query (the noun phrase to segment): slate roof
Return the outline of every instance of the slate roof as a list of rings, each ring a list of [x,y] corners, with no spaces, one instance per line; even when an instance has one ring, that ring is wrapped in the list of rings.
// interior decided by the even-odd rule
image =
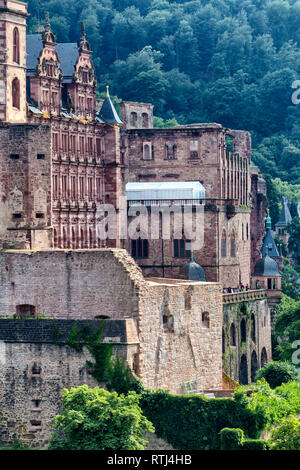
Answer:
[[[272,233],[270,229],[268,229],[264,238],[263,243],[261,250],[262,256],[264,256],[268,255],[273,258],[275,258],[280,257],[279,253],[273,238]]]
[[[256,263],[253,275],[256,276],[275,277],[280,276],[279,269],[277,262],[269,256],[267,254]]]
[[[205,271],[203,267],[194,261],[193,255],[192,254],[191,260],[180,268],[180,273],[184,275],[187,280],[193,281],[206,282],[206,280]]]
[[[63,74],[63,81],[66,83],[71,83],[75,65],[79,55],[77,43],[58,43],[55,47],[59,57]],[[36,67],[38,62],[38,58],[43,47],[42,39],[42,35],[39,33],[27,35],[26,39],[27,43],[27,75],[31,76],[35,75]]]
[[[99,118],[106,123],[111,124],[123,124],[123,123],[119,117],[113,104],[109,96],[106,96],[101,108],[97,116]]]

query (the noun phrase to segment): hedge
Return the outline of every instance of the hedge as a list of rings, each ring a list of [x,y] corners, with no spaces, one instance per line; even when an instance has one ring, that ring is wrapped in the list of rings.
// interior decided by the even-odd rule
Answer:
[[[220,432],[223,428],[239,428],[244,429],[247,434],[246,438],[258,438],[265,425],[264,419],[261,413],[253,411],[249,409],[247,399],[242,395],[236,395],[233,399],[227,398],[210,399],[200,396],[189,396],[171,395],[164,391],[145,391],[141,397],[141,406],[146,417],[152,422],[159,437],[165,440],[176,449],[185,450],[203,450],[207,449],[216,450],[221,449]]]
[[[244,439],[244,432],[242,429],[230,428],[225,428],[220,431],[221,443],[221,450],[254,450],[258,451],[265,450],[269,450],[270,446],[269,442],[259,439]]]

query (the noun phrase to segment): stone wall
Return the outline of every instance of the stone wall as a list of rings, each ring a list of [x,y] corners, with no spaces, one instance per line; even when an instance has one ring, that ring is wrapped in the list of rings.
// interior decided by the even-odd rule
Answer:
[[[11,444],[16,437],[33,447],[46,446],[53,431],[52,418],[61,412],[61,394],[64,388],[68,389],[84,384],[93,387],[99,385],[91,375],[86,361],[95,361],[85,347],[82,352],[78,352],[65,344],[75,322],[67,320],[57,320],[54,325],[53,320],[22,320],[0,319],[0,445]],[[137,336],[133,334],[134,326],[130,324],[133,320],[107,321],[103,335],[103,341],[113,343],[113,353],[118,355],[132,365],[134,355],[137,351]],[[79,329],[89,327],[91,332],[95,332],[100,326],[101,321],[80,321],[75,323]],[[58,339],[56,331],[60,333]]]
[[[223,295],[223,337],[222,341],[223,363],[223,370],[232,378],[242,384],[251,383],[253,381],[256,370],[262,367],[265,362],[269,362],[272,358],[271,345],[271,319],[265,290],[251,291],[234,294],[227,294]]]
[[[0,245],[12,246],[16,248],[38,248],[50,246],[52,234],[51,227],[51,178],[50,127],[46,125],[31,125],[27,124],[19,125],[1,124],[0,129],[0,157],[1,161],[0,176]]]
[[[36,316],[41,313],[46,317],[57,319],[92,319],[102,314],[113,319],[132,318],[136,319],[140,347],[138,356],[132,366],[142,379],[146,386],[153,388],[168,388],[175,393],[182,393],[183,382],[198,382],[201,389],[222,389],[221,357],[222,307],[221,288],[220,284],[158,279],[144,280],[140,269],[125,250],[105,250],[85,250],[65,251],[61,250],[20,252],[11,250],[0,253],[0,271],[1,287],[0,311],[2,316],[13,314]],[[209,328],[205,324],[201,315],[206,312],[209,316]]]

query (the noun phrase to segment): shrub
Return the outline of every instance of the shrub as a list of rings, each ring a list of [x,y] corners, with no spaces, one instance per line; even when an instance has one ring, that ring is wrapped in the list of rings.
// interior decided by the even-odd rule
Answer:
[[[243,442],[242,450],[254,450],[258,451],[265,450],[270,450],[270,445],[269,441],[267,441],[259,439],[244,439]]]
[[[271,432],[271,436],[270,441],[272,450],[300,450],[300,420],[295,417],[290,417],[289,419],[285,419],[280,425]]]
[[[139,394],[143,392],[144,388],[139,378],[135,376],[125,363],[125,361],[120,359],[118,355],[115,358],[110,360],[110,362],[107,366],[106,371],[107,387],[109,391],[115,390],[118,393],[126,394],[130,391],[134,391]]]
[[[283,361],[275,362],[273,361],[268,363],[261,369],[257,372],[255,377],[255,381],[261,380],[263,378],[268,382],[271,388],[275,388],[281,385],[281,384],[297,380],[298,378],[298,373],[296,367],[292,364],[288,362]]]
[[[239,429],[227,428],[223,428],[220,433],[220,436],[221,450],[240,450],[242,447],[243,440],[244,438],[244,434],[243,430]]]
[[[53,435],[50,441],[49,449],[66,450],[143,450],[147,441],[144,436],[146,431],[154,432],[154,428],[143,414],[139,405],[139,396],[134,392],[129,392],[127,396],[119,395],[115,392],[111,393],[98,387],[89,388],[86,384],[63,392],[63,407],[62,414],[55,417],[54,421],[57,430]]]

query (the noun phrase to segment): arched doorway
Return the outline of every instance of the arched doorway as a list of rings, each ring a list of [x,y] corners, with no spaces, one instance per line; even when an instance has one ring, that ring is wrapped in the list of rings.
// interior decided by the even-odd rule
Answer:
[[[258,364],[256,351],[253,351],[251,357],[251,382],[254,382],[255,376],[258,368]]]
[[[261,352],[261,368],[265,366],[264,365],[268,362],[267,353],[265,348],[264,346]]]
[[[245,354],[241,356],[240,366],[239,377],[239,381],[241,385],[247,385],[248,383],[248,364],[246,355]]]

